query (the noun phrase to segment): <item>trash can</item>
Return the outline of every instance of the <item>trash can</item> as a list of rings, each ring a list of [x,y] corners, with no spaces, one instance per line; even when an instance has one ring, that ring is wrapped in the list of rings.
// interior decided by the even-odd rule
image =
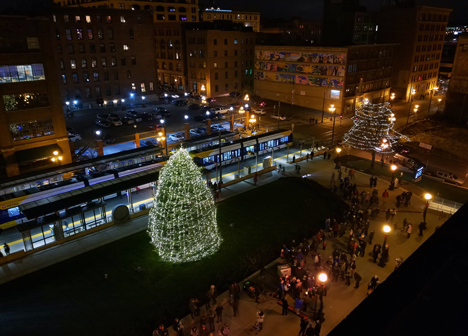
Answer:
[[[141,211],[146,210],[146,204],[142,203],[144,204],[140,204],[139,206],[139,210]]]
[[[285,277],[286,275],[291,276],[291,268],[290,266],[286,264],[287,265],[278,265],[277,268],[278,275],[281,277]]]
[[[251,167],[249,166],[244,166],[244,175],[252,174],[251,173]]]

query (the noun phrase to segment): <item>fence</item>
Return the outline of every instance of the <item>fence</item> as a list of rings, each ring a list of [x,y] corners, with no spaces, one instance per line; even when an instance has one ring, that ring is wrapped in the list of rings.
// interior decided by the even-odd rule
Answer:
[[[429,209],[437,211],[441,213],[442,214],[446,214],[453,215],[459,209],[460,209],[463,204],[456,202],[444,199],[445,198],[437,197],[437,196],[430,202],[429,207]]]

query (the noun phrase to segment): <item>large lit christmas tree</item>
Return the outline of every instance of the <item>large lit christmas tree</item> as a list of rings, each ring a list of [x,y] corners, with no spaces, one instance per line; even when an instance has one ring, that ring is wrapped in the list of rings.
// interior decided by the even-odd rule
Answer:
[[[172,155],[161,172],[154,201],[155,206],[150,210],[148,231],[152,242],[163,261],[178,263],[196,261],[213,254],[218,250],[222,240],[218,228],[216,218],[216,209],[212,194],[202,177],[200,170],[195,164],[186,150],[181,148]]]
[[[354,119],[354,125],[344,136],[344,142],[354,148],[367,151],[371,151],[372,157],[372,162],[371,167],[374,166],[376,152],[384,154],[393,152],[392,146],[399,141],[398,140],[402,135],[393,130],[395,118],[393,111],[389,107],[389,103],[377,104],[373,104],[365,101],[357,106]]]

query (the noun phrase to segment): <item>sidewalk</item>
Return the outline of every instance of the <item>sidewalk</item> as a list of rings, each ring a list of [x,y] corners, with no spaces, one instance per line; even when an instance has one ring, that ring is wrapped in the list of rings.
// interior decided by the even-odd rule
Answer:
[[[388,265],[382,268],[373,263],[369,255],[372,248],[368,246],[365,258],[358,257],[357,270],[363,278],[360,289],[354,289],[354,280],[348,288],[340,279],[337,283],[328,282],[328,294],[324,299],[325,322],[323,323],[321,335],[325,335],[331,330],[366,297],[367,283],[371,277],[377,274],[382,282],[393,271],[394,265],[393,260],[400,255],[406,258],[434,232],[434,228],[442,223],[437,216],[427,213],[428,227],[423,237],[417,237],[417,225],[422,219],[422,212],[425,202],[416,192],[408,209],[400,209],[395,217],[398,228],[402,227],[402,221],[405,217],[415,225],[410,240],[392,231],[388,239],[390,254]],[[147,217],[143,216],[123,224],[115,225],[109,228],[37,253],[0,267],[0,284],[29,273],[146,229],[147,225]],[[228,294],[225,292],[218,296],[218,302],[224,303],[224,322],[227,322],[231,330],[230,335],[252,335],[251,328],[256,319],[256,309],[262,310],[265,314],[263,335],[293,335],[298,332],[300,319],[291,312],[286,316],[281,316],[282,307],[277,304],[277,299],[265,298],[258,304],[245,293],[240,294],[239,317],[234,317],[232,308],[226,303]],[[323,160],[323,156],[319,156],[310,161],[300,161],[301,175],[311,174],[307,177],[315,180],[327,188],[331,186],[331,175],[334,170],[334,161]],[[256,187],[252,181],[247,180],[222,189],[221,200],[240,194]],[[371,229],[375,230],[374,242],[381,243],[384,239],[382,229],[385,217],[382,206],[380,216],[371,222]],[[343,250],[347,241],[347,234],[341,238],[329,238],[326,252],[320,250],[325,260],[335,248]],[[368,186],[369,176],[356,171],[356,183],[359,191],[372,191]],[[279,173],[273,172],[258,178],[257,187],[283,177]],[[295,170],[294,165],[286,163],[286,157],[275,158],[276,163],[285,166],[286,174],[293,174]],[[182,319],[187,335],[193,325],[199,326],[198,320],[193,320],[190,315]],[[389,206],[393,207],[393,200],[402,190],[390,191]],[[389,183],[379,178],[378,184],[379,196],[383,192],[383,188]],[[299,150],[290,150],[290,160],[294,154],[298,158]],[[306,262],[309,267],[313,264],[309,257]],[[220,330],[221,324],[217,324],[216,328]],[[173,328],[169,328],[174,336]]]

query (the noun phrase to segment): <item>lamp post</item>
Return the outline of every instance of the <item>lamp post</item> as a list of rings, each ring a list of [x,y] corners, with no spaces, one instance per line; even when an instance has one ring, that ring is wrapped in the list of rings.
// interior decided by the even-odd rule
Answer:
[[[442,100],[442,98],[441,100],[439,97],[438,102],[437,112],[439,112],[440,104]]]
[[[395,98],[395,93],[392,93],[390,97],[391,102],[390,106],[392,107],[393,101]]]
[[[59,165],[60,165],[60,161],[62,161],[62,156],[60,156],[58,151],[54,151],[53,154],[53,158],[52,156],[51,161],[58,164]]]
[[[390,190],[394,190],[395,174],[395,170],[396,172],[397,166],[395,165],[391,165],[392,174],[391,183],[389,189]]]
[[[244,107],[242,106],[241,106],[238,112],[240,114],[239,118],[242,120],[244,117],[243,117],[245,113]],[[244,123],[244,127],[246,126]]]
[[[163,125],[164,131],[164,138],[165,150],[166,156],[168,159],[169,155],[168,152],[167,139],[166,124],[164,119],[160,119],[160,123]]]
[[[162,132],[158,132],[158,137],[156,139],[158,142],[159,143],[166,140],[166,138]]]
[[[329,111],[333,113],[333,120],[332,137],[332,147],[334,143],[335,124],[335,119],[336,115],[335,113],[336,109],[333,104],[332,104],[330,108],[329,107]]]
[[[429,103],[428,112],[427,116],[429,117],[430,115],[430,111],[432,98],[434,90],[437,91],[438,89],[437,85],[435,88],[434,86],[431,90],[430,99]]]
[[[337,149],[336,147],[337,157],[339,157],[342,150],[339,146]]]
[[[416,91],[414,88],[411,92],[410,103],[409,107],[407,121],[407,125],[409,122],[409,120],[411,112],[412,104],[415,93],[416,95]]]
[[[256,119],[255,115],[252,114],[249,120],[249,124],[250,122],[253,126],[254,124],[253,129],[255,126],[255,124],[257,120]],[[256,173],[258,169],[258,154],[259,148],[256,148],[255,152],[256,158],[256,171],[255,169]],[[257,142],[258,144],[258,141]]]
[[[424,197],[426,200],[425,208],[423,214],[423,219],[425,223],[426,221],[427,210],[429,206],[429,202],[432,198],[432,195],[430,193],[426,193],[424,196]]]
[[[383,229],[384,233],[384,238],[383,245],[381,246],[385,247],[388,237],[388,235],[391,231],[391,227],[388,225],[384,225]]]

